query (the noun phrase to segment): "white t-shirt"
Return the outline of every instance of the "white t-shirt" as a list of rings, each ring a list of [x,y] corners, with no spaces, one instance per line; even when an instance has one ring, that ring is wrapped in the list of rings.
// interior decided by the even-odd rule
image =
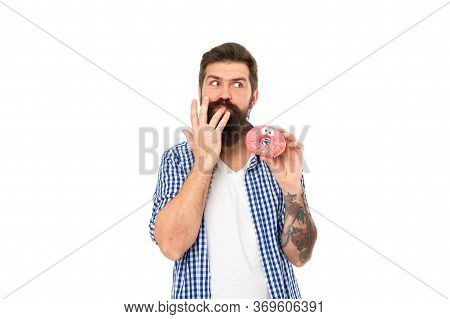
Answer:
[[[244,178],[247,166],[254,155],[253,153],[244,168],[236,173],[220,159],[214,172],[205,206],[205,223],[207,238],[207,243],[211,277],[211,298],[248,298],[263,299],[270,298],[266,277],[263,269],[256,237],[256,233],[253,223],[248,201]]]

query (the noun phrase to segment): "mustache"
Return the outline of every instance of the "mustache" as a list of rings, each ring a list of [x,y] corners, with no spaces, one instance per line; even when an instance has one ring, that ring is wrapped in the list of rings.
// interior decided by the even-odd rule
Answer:
[[[231,114],[223,130],[222,135],[222,146],[228,147],[233,145],[237,143],[253,126],[247,121],[246,116],[246,112],[241,110],[239,107],[228,100],[220,99],[219,99],[208,104],[208,114],[207,119],[209,124],[211,119],[220,107],[225,107]]]
[[[231,112],[235,112],[240,113],[240,110],[238,106],[232,103],[228,100],[220,99],[217,100],[209,103],[208,108],[208,109],[213,110],[219,107],[220,106],[225,106],[227,109],[233,111]]]

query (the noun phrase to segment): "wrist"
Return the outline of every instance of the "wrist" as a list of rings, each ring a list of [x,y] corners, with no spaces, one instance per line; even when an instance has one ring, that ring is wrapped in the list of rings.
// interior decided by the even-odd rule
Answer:
[[[303,185],[297,185],[293,186],[281,186],[281,189],[283,193],[283,195],[292,194],[298,195],[302,195],[304,191],[304,188],[301,186]]]
[[[214,170],[215,166],[207,165],[204,163],[200,161],[196,162],[194,162],[192,169],[194,171],[204,176],[211,176]]]

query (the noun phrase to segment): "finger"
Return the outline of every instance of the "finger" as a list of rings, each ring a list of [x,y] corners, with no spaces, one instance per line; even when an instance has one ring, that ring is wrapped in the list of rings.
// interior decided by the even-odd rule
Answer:
[[[201,105],[199,121],[199,125],[206,125],[207,123],[207,114],[208,110],[209,100],[208,96],[204,96],[202,100],[202,105]]]
[[[214,128],[216,128],[217,125],[220,119],[225,112],[227,110],[224,108],[222,108],[217,111],[216,112],[211,119],[210,123],[208,124]]]
[[[283,133],[283,134],[286,140],[287,145],[291,147],[300,147],[299,144],[301,144],[295,137],[294,135],[287,132]]]
[[[231,114],[230,111],[226,111],[216,128],[219,132],[222,132],[227,123],[228,119],[229,119]]]
[[[288,147],[292,147],[296,149],[302,149],[303,151],[303,144],[296,139],[294,135],[290,133],[283,130],[283,136],[285,136],[287,144]]]
[[[297,141],[292,141],[294,142],[291,142],[287,145],[290,147],[292,147],[296,149],[300,149],[303,150],[304,148],[303,144]]]
[[[297,149],[301,149],[305,148],[302,146],[304,145],[299,142],[292,142],[294,143],[290,143],[289,146],[291,147],[295,147]]]
[[[197,103],[196,99],[193,99],[191,105],[191,122],[193,130],[196,131],[198,127],[199,122],[198,124],[199,119],[198,118],[197,107]]]
[[[284,131],[283,134],[288,140],[289,141],[294,141],[296,140],[294,135],[288,132]]]

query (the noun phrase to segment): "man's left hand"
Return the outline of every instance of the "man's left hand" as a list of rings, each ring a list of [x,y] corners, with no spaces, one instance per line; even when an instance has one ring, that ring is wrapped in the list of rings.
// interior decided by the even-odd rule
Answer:
[[[286,139],[286,148],[284,152],[278,156],[272,159],[262,156],[261,158],[269,167],[283,192],[287,192],[291,194],[303,193],[303,188],[301,184],[302,168],[302,158],[304,149],[303,144],[298,141],[294,136],[283,129],[280,130]]]

